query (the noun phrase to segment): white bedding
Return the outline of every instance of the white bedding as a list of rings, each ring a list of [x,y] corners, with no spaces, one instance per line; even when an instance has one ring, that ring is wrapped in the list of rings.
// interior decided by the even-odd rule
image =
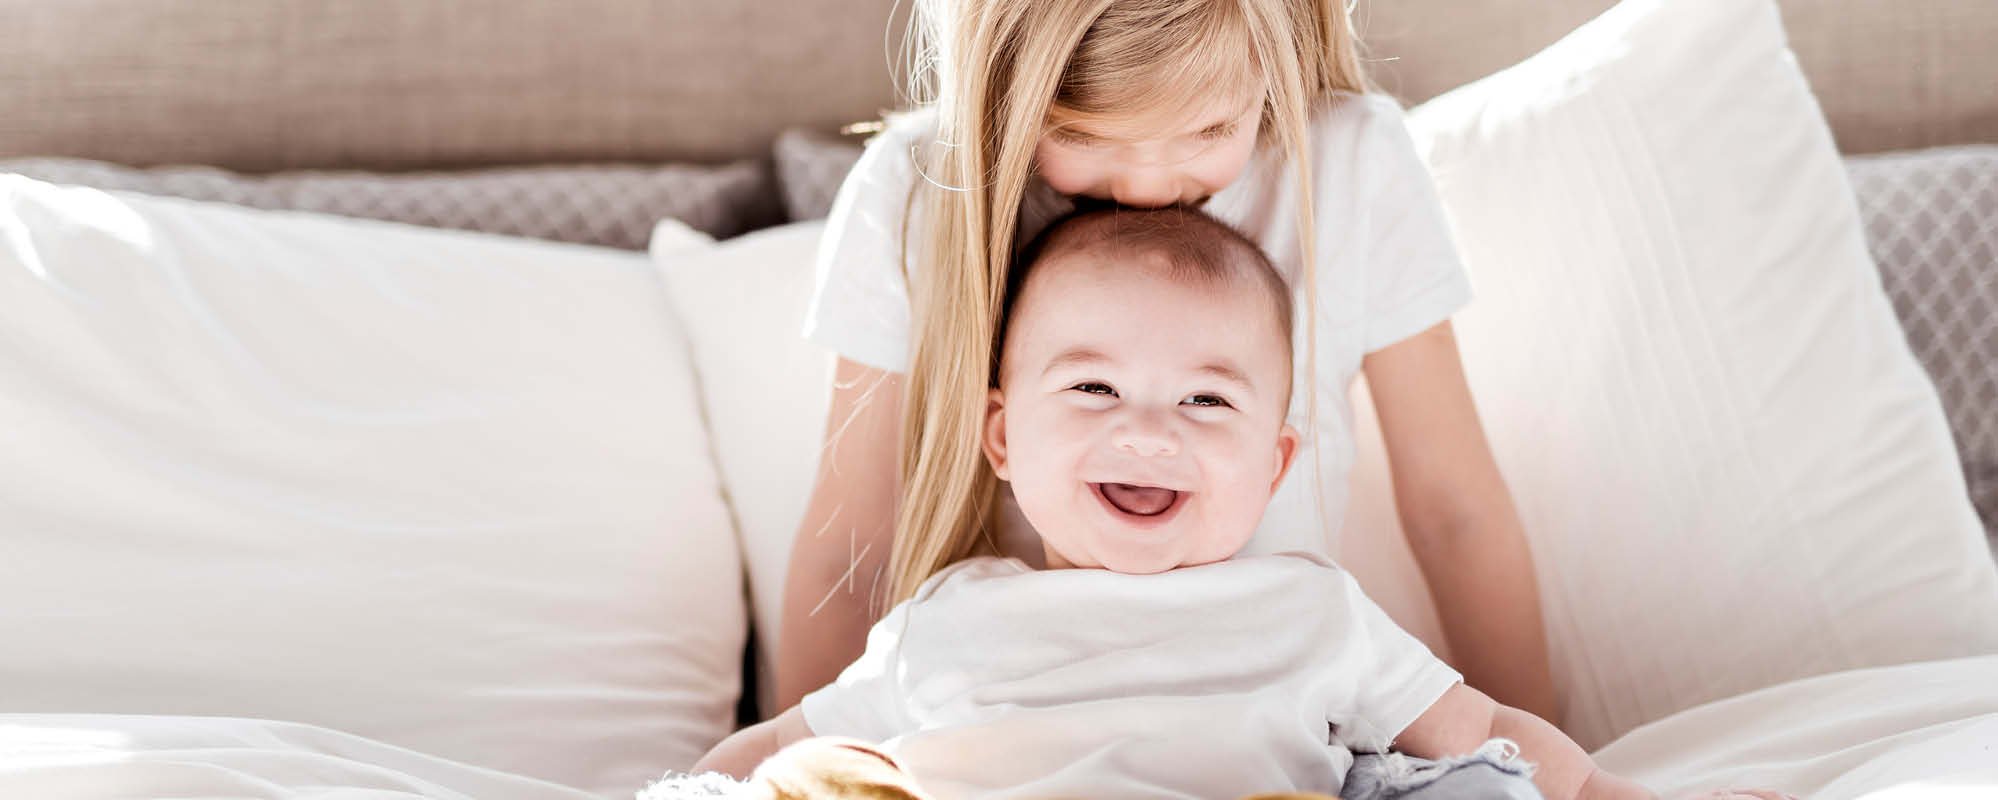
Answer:
[[[63,800],[126,798],[227,798],[347,800],[596,800],[597,795],[529,778],[471,766],[320,727],[277,721],[219,717],[108,715],[0,714],[0,797]]]
[[[1816,800],[1998,797],[1998,655],[1850,671],[1811,678],[1696,707],[1641,727],[1596,753],[1603,766],[1638,780],[1672,798],[1697,789],[1755,786],[1780,789]],[[462,764],[323,728],[275,721],[206,717],[0,714],[0,797],[54,800],[175,797],[491,800],[583,800],[597,796],[528,778]]]
[[[1815,800],[1923,798],[1927,800],[1961,800],[1998,797],[1998,654],[1977,657],[1855,670],[1804,679],[1698,706],[1637,728],[1595,753],[1603,767],[1636,779],[1669,798],[1698,788],[1772,787]]]

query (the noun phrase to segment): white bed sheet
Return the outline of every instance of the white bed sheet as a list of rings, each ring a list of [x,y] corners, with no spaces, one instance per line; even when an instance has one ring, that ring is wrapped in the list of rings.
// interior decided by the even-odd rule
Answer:
[[[598,800],[598,795],[534,779],[463,764],[312,725],[242,718],[89,714],[0,714],[0,797],[69,800],[124,798],[253,798],[265,800]]]
[[[1695,790],[1740,787],[1774,788],[1816,800],[1962,800],[1998,797],[1998,654],[1847,671],[1800,680],[1695,707],[1637,728],[1594,754],[1603,768],[1631,777],[1670,798]]]
[[[1857,670],[1805,679],[1693,708],[1640,727],[1595,753],[1600,764],[1674,798],[1696,790],[1732,787],[1770,787],[1817,800],[1962,800],[1998,797],[1998,655]],[[590,800],[599,796],[521,776],[454,762],[333,730],[295,723],[237,718],[110,715],[0,714],[0,797],[66,800],[172,797],[343,800]]]

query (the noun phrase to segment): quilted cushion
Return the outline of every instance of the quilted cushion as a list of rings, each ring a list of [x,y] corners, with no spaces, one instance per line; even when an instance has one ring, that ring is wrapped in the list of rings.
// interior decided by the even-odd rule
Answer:
[[[295,210],[630,249],[644,249],[655,222],[663,218],[675,218],[711,236],[723,238],[777,222],[778,212],[768,168],[755,160],[723,165],[576,165],[517,167],[445,172],[384,173],[303,171],[254,176],[209,167],[187,166],[140,169],[93,161],[43,158],[0,161],[0,172],[13,172],[47,182],[223,202],[265,209]]]
[[[862,147],[859,140],[843,140],[833,135],[803,128],[792,128],[781,133],[774,144],[773,153],[778,182],[789,219],[795,222],[827,218],[838,188],[861,155]]]
[[[1957,444],[1971,496],[1994,547],[1998,549],[1998,145],[1916,151],[1852,158],[1846,161],[1867,230],[1870,248],[1909,343],[1936,385]]]

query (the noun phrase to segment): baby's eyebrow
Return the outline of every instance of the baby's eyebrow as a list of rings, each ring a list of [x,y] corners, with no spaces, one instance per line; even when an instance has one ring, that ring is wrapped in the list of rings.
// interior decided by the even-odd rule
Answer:
[[[1044,368],[1042,375],[1044,376],[1060,368],[1074,366],[1084,366],[1094,364],[1110,362],[1110,358],[1101,352],[1085,347],[1076,347],[1065,351],[1051,359]]]
[[[1253,384],[1247,376],[1245,372],[1230,363],[1222,362],[1216,362],[1203,365],[1197,368],[1197,372],[1215,377],[1226,382],[1231,382],[1246,390],[1253,389]]]

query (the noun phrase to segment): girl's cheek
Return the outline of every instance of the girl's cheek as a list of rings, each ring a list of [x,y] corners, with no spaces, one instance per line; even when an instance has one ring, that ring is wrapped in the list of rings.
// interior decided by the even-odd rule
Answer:
[[[1069,172],[1044,170],[1041,174],[1042,180],[1057,192],[1064,195],[1076,195],[1084,193],[1090,186],[1089,182]]]
[[[1037,152],[1035,168],[1040,178],[1056,191],[1066,195],[1080,194],[1090,188],[1094,178],[1082,160],[1058,150],[1052,144],[1042,144]]]
[[[1233,183],[1243,172],[1247,165],[1248,153],[1244,151],[1220,154],[1213,164],[1211,173],[1203,178],[1203,183],[1217,191],[1221,188]]]

